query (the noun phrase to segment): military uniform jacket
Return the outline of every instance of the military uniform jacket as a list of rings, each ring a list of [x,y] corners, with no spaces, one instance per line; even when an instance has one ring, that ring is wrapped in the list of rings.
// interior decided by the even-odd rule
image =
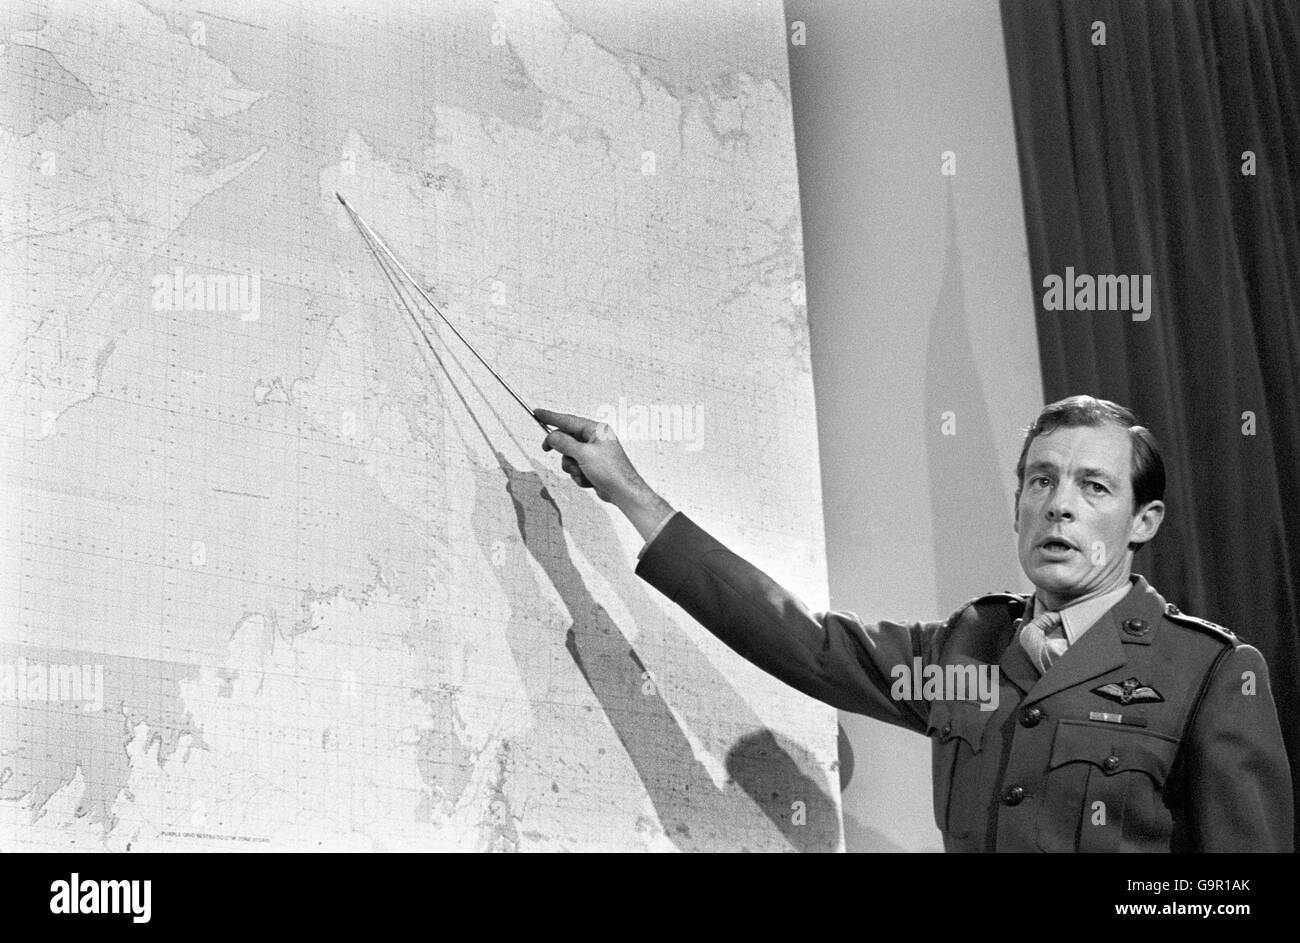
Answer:
[[[635,571],[742,656],[798,690],[828,704],[929,735],[933,743],[933,811],[947,851],[1291,851],[1293,806],[1290,774],[1263,657],[1225,629],[1182,614],[1136,574],[1128,594],[1099,620],[1041,678],[1016,639],[1015,626],[1029,597],[1003,593],[977,598],[945,621],[864,624],[853,613],[816,613],[678,512],[647,547]],[[892,697],[897,665],[911,669],[918,657],[923,665],[997,666],[997,709],[981,711],[979,701]]]

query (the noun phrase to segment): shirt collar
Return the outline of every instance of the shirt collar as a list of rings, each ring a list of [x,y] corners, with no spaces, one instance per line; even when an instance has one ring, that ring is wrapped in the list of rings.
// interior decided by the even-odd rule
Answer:
[[[1067,640],[1072,645],[1128,593],[1132,587],[1132,580],[1125,580],[1114,588],[1098,595],[1086,596],[1071,602],[1059,610]],[[1029,612],[1025,617],[1026,622],[1040,614],[1040,604],[1035,593]]]

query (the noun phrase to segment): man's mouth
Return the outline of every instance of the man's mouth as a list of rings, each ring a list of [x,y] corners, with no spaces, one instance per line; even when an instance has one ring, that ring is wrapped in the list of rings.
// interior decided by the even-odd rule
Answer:
[[[1037,545],[1039,549],[1052,553],[1065,553],[1079,549],[1071,542],[1062,538],[1056,537],[1051,537],[1041,541]]]

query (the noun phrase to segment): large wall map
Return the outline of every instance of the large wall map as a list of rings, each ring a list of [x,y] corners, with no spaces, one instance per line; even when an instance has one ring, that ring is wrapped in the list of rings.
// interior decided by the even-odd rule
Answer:
[[[809,363],[794,152],[780,2],[699,4],[676,52],[667,26],[644,55],[585,31],[560,3],[14,2],[0,10],[0,199],[3,396],[0,400],[0,849],[836,850],[841,844],[833,711],[791,691],[733,655],[632,572],[640,540],[629,524],[561,474],[538,429],[443,328],[426,347],[337,200],[340,191],[393,246],[467,336],[535,404],[610,420],[639,468],[669,500],[816,606],[826,598],[814,401]],[[698,64],[704,48],[717,59],[705,82],[672,83],[654,65]],[[782,67],[767,76],[727,65],[760,46]]]

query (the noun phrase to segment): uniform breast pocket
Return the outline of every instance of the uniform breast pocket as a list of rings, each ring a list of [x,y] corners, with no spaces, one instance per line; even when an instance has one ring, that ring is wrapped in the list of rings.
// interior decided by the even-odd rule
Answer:
[[[1044,796],[1038,817],[1037,845],[1048,852],[1089,851],[1107,852],[1165,850],[1172,830],[1172,816],[1163,802],[1163,791],[1178,749],[1178,740],[1142,728],[1066,719],[1058,721],[1044,783]]]
[[[956,838],[965,838],[971,832],[973,805],[954,800],[954,792],[963,793],[963,787],[974,774],[973,765],[984,744],[984,738],[991,712],[981,711],[978,703],[957,701],[936,701],[931,706],[927,732],[932,741],[933,761],[933,797],[935,821],[941,831],[950,833]]]

